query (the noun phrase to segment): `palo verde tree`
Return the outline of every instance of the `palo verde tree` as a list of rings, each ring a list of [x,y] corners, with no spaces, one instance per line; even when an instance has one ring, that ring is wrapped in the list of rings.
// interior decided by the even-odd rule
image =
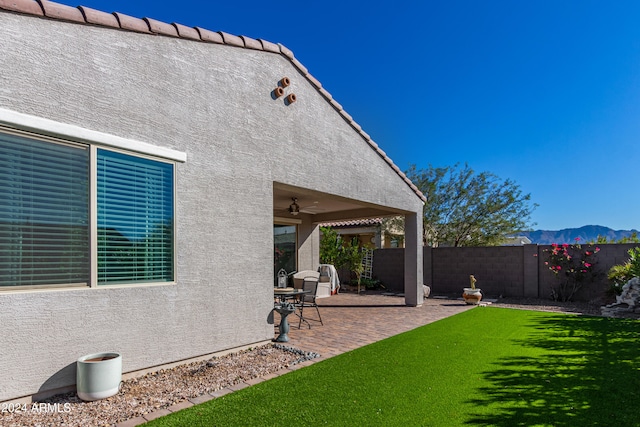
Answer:
[[[453,166],[436,168],[430,165],[428,169],[418,169],[413,164],[406,174],[428,199],[424,208],[424,244],[434,247],[441,245],[456,246],[490,246],[502,244],[508,236],[530,228],[530,215],[537,205],[530,203],[530,194],[523,194],[519,186],[509,179],[503,180],[489,172],[477,173],[466,164],[462,167],[458,164]]]

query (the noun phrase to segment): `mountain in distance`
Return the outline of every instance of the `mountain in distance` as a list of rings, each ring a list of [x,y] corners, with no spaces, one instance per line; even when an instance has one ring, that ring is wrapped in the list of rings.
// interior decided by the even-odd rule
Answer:
[[[614,242],[625,237],[630,237],[634,232],[640,234],[637,230],[614,230],[608,227],[595,225],[588,225],[578,228],[569,228],[556,231],[544,230],[539,230],[522,232],[518,234],[529,238],[533,244],[547,245],[553,243],[562,244],[566,243],[571,244],[576,243],[576,238],[581,239],[577,242],[582,244],[597,240],[598,236],[607,238],[608,241]]]

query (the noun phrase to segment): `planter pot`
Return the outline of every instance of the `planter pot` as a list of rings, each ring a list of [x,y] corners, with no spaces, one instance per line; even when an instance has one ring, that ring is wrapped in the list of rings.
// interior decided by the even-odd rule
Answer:
[[[79,398],[86,401],[93,401],[109,397],[118,393],[122,379],[122,356],[117,353],[109,352],[107,353],[99,353],[87,355],[82,357],[77,360],[77,373],[76,377],[77,389],[77,393]]]
[[[462,294],[464,301],[468,304],[472,304],[477,305],[481,301],[482,297],[481,289],[475,288],[476,289],[470,288],[463,288],[463,296]]]

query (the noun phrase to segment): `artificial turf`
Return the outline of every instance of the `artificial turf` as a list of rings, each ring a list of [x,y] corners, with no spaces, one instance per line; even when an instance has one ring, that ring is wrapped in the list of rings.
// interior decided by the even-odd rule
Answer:
[[[410,426],[640,426],[640,321],[569,315],[489,307],[480,307],[326,360],[273,379],[150,422],[150,426]]]

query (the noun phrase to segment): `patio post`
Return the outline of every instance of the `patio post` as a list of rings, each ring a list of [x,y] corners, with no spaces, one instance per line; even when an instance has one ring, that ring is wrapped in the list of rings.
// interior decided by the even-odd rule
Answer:
[[[424,296],[423,287],[423,259],[422,234],[423,222],[422,224],[422,210],[418,213],[405,214],[405,241],[404,264],[404,283],[405,303],[409,306],[422,306]]]
[[[317,270],[319,266],[319,245],[320,235],[319,226],[304,218],[303,221],[298,227],[298,271],[307,270]]]

